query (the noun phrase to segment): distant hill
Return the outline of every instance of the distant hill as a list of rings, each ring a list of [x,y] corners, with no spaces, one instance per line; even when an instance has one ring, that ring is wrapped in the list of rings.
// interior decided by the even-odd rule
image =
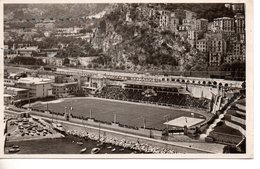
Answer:
[[[81,17],[85,17],[99,13],[106,10],[113,10],[112,7],[116,4],[100,3],[85,3],[81,4],[4,4],[4,13],[5,19],[21,19],[44,18],[66,18],[71,17],[69,18]],[[153,4],[150,4],[151,7],[159,9],[163,9],[173,11],[177,9],[184,10],[189,10],[197,13],[198,17],[207,19],[211,22],[214,18],[226,16],[231,17],[235,16],[234,15],[231,9],[226,8],[224,3],[192,3],[171,3],[173,4],[165,3],[157,3]],[[134,4],[137,5],[139,4]]]
[[[109,5],[107,4],[102,4],[104,3],[97,4],[93,4],[88,3],[90,4],[5,4],[4,7],[4,15],[10,17],[6,18],[5,16],[5,19],[14,19],[12,18],[18,19],[47,18],[69,18],[84,17],[98,13],[103,11]],[[11,13],[12,15],[9,14]]]

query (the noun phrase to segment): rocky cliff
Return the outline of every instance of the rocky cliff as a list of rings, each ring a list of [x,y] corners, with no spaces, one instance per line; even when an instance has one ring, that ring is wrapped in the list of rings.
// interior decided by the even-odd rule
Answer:
[[[164,30],[160,28],[156,17],[149,17],[149,8],[147,5],[139,4],[140,5],[132,4],[121,4],[114,8],[114,10],[106,15],[100,20],[99,25],[95,32],[95,35],[91,43],[93,47],[102,49],[103,54],[102,57],[105,55],[111,61],[105,64],[100,64],[100,60],[96,60],[100,67],[105,68],[111,68],[143,71],[144,70],[181,70],[194,68],[199,60],[201,69],[207,66],[207,57],[197,57],[200,56],[199,52],[192,48],[190,44],[188,43],[186,35],[182,36],[168,30]]]

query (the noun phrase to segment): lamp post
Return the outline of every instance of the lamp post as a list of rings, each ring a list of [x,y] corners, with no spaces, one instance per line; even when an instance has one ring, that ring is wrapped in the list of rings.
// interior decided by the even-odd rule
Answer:
[[[144,116],[143,118],[143,126],[145,130],[146,128],[146,120]]]
[[[90,108],[90,120],[92,117],[92,110]]]
[[[168,126],[169,118],[169,114],[168,114],[164,116],[165,122],[166,120],[166,125],[167,131],[168,133],[169,125]]]
[[[66,121],[68,116],[67,113],[67,107],[65,105],[65,113]]]
[[[99,133],[99,137],[98,141],[100,141],[100,121],[99,123],[99,131],[98,129]]]
[[[114,117],[114,123],[118,122],[117,121],[117,116],[115,112]]]

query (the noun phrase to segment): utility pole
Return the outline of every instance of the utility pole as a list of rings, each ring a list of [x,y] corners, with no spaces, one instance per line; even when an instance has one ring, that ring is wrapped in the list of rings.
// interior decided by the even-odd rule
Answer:
[[[143,123],[144,127],[143,125],[144,129],[146,129],[146,120],[143,116],[144,120]]]
[[[52,124],[53,122],[53,115],[54,115],[52,111]]]
[[[30,107],[30,96],[28,94],[28,100],[29,102],[28,107],[30,110],[31,105]]]
[[[66,119],[65,117],[66,121],[68,116],[67,115],[67,110],[66,112],[67,108],[66,106],[65,109],[65,115]]]
[[[99,123],[99,142],[100,140],[100,121]]]
[[[117,117],[115,113],[114,115],[114,123],[116,123],[117,119]]]
[[[166,129],[168,133],[169,126],[168,124],[169,118],[169,114],[168,114],[164,116],[165,119],[167,124],[166,125]]]

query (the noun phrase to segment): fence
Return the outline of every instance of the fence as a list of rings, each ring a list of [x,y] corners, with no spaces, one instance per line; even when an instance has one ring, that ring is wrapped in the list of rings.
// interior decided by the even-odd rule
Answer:
[[[111,123],[94,119],[95,118],[86,118],[82,116],[81,117],[75,116],[71,116],[70,114],[68,121],[79,124],[86,125],[103,128],[114,130],[122,132],[140,135],[152,138],[158,137],[157,138],[162,136],[163,131],[151,128],[145,128],[139,127],[141,128],[126,125],[118,123]],[[61,120],[67,120],[66,115],[67,114],[61,113],[52,112],[46,111],[36,111],[36,109],[34,109],[29,113],[36,115],[53,119],[55,121],[56,119]]]
[[[153,138],[156,137],[160,137],[162,136],[162,132],[163,131],[154,129],[146,128],[141,128],[130,126],[125,125],[118,123],[110,123],[102,121],[96,120],[92,118],[83,119],[70,117],[69,121],[72,122],[84,125],[86,125],[103,128],[119,131],[121,132],[135,134],[144,136]]]

